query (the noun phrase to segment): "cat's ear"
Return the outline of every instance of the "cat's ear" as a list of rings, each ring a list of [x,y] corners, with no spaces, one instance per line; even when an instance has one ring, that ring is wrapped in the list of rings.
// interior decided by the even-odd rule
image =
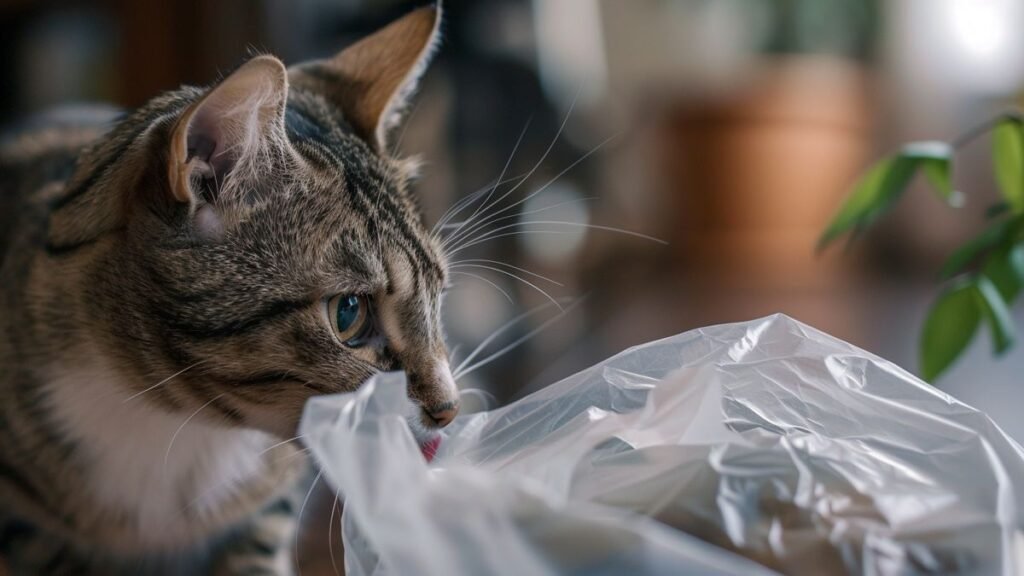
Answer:
[[[320,94],[338,106],[357,134],[379,151],[386,151],[388,134],[400,121],[409,99],[432,56],[438,42],[441,13],[440,4],[416,10],[352,45],[331,58],[307,63],[293,67],[288,71],[292,83]]]
[[[244,166],[249,174],[260,166],[260,159],[286,143],[284,117],[288,91],[287,70],[277,58],[264,55],[251,59],[223,80],[183,113],[173,129],[169,149],[168,180],[173,200],[194,206],[202,190],[194,190],[197,182],[208,181],[219,187],[229,180],[235,171]]]

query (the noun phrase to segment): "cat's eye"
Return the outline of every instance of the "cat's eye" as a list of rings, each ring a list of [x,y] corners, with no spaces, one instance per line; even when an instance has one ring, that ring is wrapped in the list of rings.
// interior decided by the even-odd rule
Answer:
[[[338,295],[331,298],[328,302],[328,317],[337,336],[342,343],[350,347],[359,347],[367,344],[372,333],[372,320],[369,300],[365,296],[357,295]]]

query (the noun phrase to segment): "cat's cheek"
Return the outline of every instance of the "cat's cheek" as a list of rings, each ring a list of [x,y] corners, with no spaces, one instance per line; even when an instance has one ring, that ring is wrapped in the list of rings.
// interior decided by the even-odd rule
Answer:
[[[250,405],[246,409],[244,428],[252,428],[269,433],[281,438],[291,438],[298,434],[299,424],[305,402],[311,394],[306,392],[301,392],[296,395],[290,395],[286,398],[281,398],[259,405]]]
[[[211,205],[207,204],[200,207],[195,214],[195,230],[200,239],[204,241],[216,241],[223,238],[225,229],[224,224],[220,216]]]

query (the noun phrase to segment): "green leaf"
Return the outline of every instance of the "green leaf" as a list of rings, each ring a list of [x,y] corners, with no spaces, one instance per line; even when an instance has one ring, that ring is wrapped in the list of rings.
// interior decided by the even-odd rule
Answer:
[[[840,236],[854,228],[862,228],[872,222],[893,204],[906,187],[913,175],[919,162],[918,158],[899,155],[879,161],[859,180],[850,196],[833,219],[818,242],[818,249],[822,248]]]
[[[924,324],[920,345],[920,363],[923,379],[932,381],[946,370],[959,355],[965,350],[979,327],[984,312],[974,282],[964,281],[955,284],[946,290],[933,305]]]
[[[947,159],[928,159],[921,161],[922,170],[925,176],[932,186],[946,202],[952,206],[959,207],[963,205],[963,195],[953,189],[951,178],[951,162]]]
[[[1002,354],[1011,347],[1015,339],[1015,330],[1012,316],[1005,301],[993,283],[986,276],[981,276],[976,281],[976,290],[984,310],[984,316],[990,327],[996,354]]]
[[[1024,212],[1024,126],[1020,119],[1009,118],[997,124],[993,131],[993,160],[996,178],[1002,194],[1014,211],[1019,213]]]
[[[1020,245],[1013,245],[1003,247],[991,253],[986,260],[981,273],[991,281],[1005,302],[1010,303],[1016,298],[1024,284],[1024,248]]]
[[[991,249],[1002,241],[1013,228],[1014,220],[1005,220],[989,226],[978,235],[961,246],[948,258],[941,269],[940,276],[944,279],[948,279],[955,275],[960,273],[970,264],[985,252]]]
[[[917,160],[926,178],[938,194],[950,204],[958,206],[962,204],[962,196],[953,189],[951,175],[951,159],[954,151],[952,146],[946,142],[936,141],[922,141],[905,144],[901,155],[906,158]]]

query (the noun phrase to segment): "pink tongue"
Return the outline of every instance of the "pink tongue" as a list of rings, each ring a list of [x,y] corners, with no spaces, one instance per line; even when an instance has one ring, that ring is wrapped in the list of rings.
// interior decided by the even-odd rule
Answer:
[[[436,436],[420,445],[421,451],[427,462],[431,462],[435,456],[441,442],[441,436]]]

